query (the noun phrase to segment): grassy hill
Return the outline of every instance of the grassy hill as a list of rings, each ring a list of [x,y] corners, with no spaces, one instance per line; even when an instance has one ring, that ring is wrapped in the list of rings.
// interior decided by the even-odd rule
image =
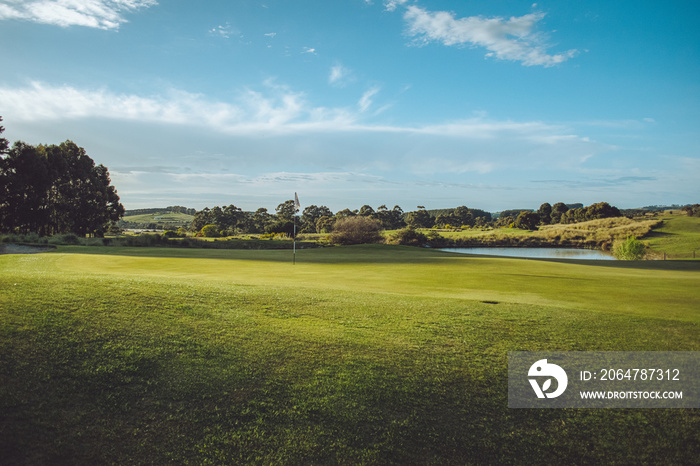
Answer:
[[[145,463],[216,464],[413,464],[518,463],[534,457],[553,463],[691,464],[700,455],[700,413],[690,409],[507,409],[507,352],[517,350],[698,351],[700,347],[700,263],[651,261],[631,263],[510,259],[466,256],[415,248],[372,245],[299,251],[295,266],[288,251],[62,247],[50,254],[0,256],[0,447],[6,463],[63,464]]]
[[[184,213],[165,210],[166,209],[157,211],[132,215],[127,214],[122,218],[122,222],[126,222],[133,228],[142,228],[152,224],[161,225],[168,229],[173,228],[186,227],[190,225],[195,216]]]
[[[700,259],[700,218],[696,217],[691,217],[680,214],[667,214],[662,217],[662,224],[647,235],[644,238],[650,247],[658,256],[665,253],[668,258],[689,258],[693,257],[693,251],[695,258]]]

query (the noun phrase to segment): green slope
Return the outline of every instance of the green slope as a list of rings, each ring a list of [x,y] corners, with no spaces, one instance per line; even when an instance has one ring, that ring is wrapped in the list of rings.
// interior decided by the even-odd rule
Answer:
[[[698,309],[700,271],[695,262],[577,263],[460,256],[422,249],[363,246],[300,251],[294,266],[289,251],[244,251],[105,248],[62,248],[51,254],[0,256],[0,448],[7,463],[64,464],[150,463],[207,464],[507,464],[545,458],[552,463],[688,464],[698,459],[700,416],[696,410],[608,409],[508,410],[506,352],[516,350],[699,350]]]

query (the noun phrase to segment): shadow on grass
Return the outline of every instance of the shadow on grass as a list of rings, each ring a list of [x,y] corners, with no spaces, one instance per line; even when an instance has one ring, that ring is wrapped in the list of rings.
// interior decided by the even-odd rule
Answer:
[[[367,244],[363,245],[344,246],[304,249],[298,247],[295,255],[291,249],[212,249],[157,247],[111,247],[63,246],[58,249],[58,253],[162,258],[203,259],[238,260],[265,261],[291,264],[295,259],[298,264],[308,263],[321,264],[358,264],[404,263],[408,264],[435,263],[443,261],[447,256],[439,250],[406,246],[391,246],[379,244]]]
[[[305,249],[297,249],[296,255],[290,250],[273,249],[269,250],[180,248],[162,247],[115,247],[63,246],[58,249],[58,253],[163,258],[236,260],[265,261],[292,264],[294,260],[299,265],[306,263],[323,264],[419,264],[439,263],[448,260],[459,260],[470,261],[474,259],[484,260],[533,261],[626,269],[685,271],[700,271],[700,261],[685,260],[625,261],[536,258],[521,258],[505,256],[467,254],[447,252],[434,249],[376,244],[360,245]]]

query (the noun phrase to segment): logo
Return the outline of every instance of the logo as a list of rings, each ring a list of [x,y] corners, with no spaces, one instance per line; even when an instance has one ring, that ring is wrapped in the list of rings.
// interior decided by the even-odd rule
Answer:
[[[555,398],[561,395],[566,389],[568,382],[568,378],[566,373],[559,365],[547,363],[547,359],[542,359],[534,363],[530,368],[528,372],[528,377],[548,377],[544,381],[541,387],[536,379],[528,379],[538,398]],[[552,382],[552,378],[556,379],[557,385],[556,390],[550,393],[546,392],[551,388]]]

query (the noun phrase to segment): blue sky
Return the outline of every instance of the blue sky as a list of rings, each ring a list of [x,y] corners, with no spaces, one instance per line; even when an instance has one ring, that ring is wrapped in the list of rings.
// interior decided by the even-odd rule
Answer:
[[[619,207],[700,202],[700,1],[601,1],[569,2],[394,0],[289,1],[285,0],[198,1],[167,0],[0,0],[0,42],[4,49],[0,77],[0,110],[7,139],[37,144],[73,140],[108,169],[126,208],[178,205],[197,207],[234,204],[245,209],[272,208],[298,192],[302,205],[326,205],[334,210],[361,205],[442,208],[461,205],[495,211],[512,208],[537,208],[542,202],[609,202]]]

